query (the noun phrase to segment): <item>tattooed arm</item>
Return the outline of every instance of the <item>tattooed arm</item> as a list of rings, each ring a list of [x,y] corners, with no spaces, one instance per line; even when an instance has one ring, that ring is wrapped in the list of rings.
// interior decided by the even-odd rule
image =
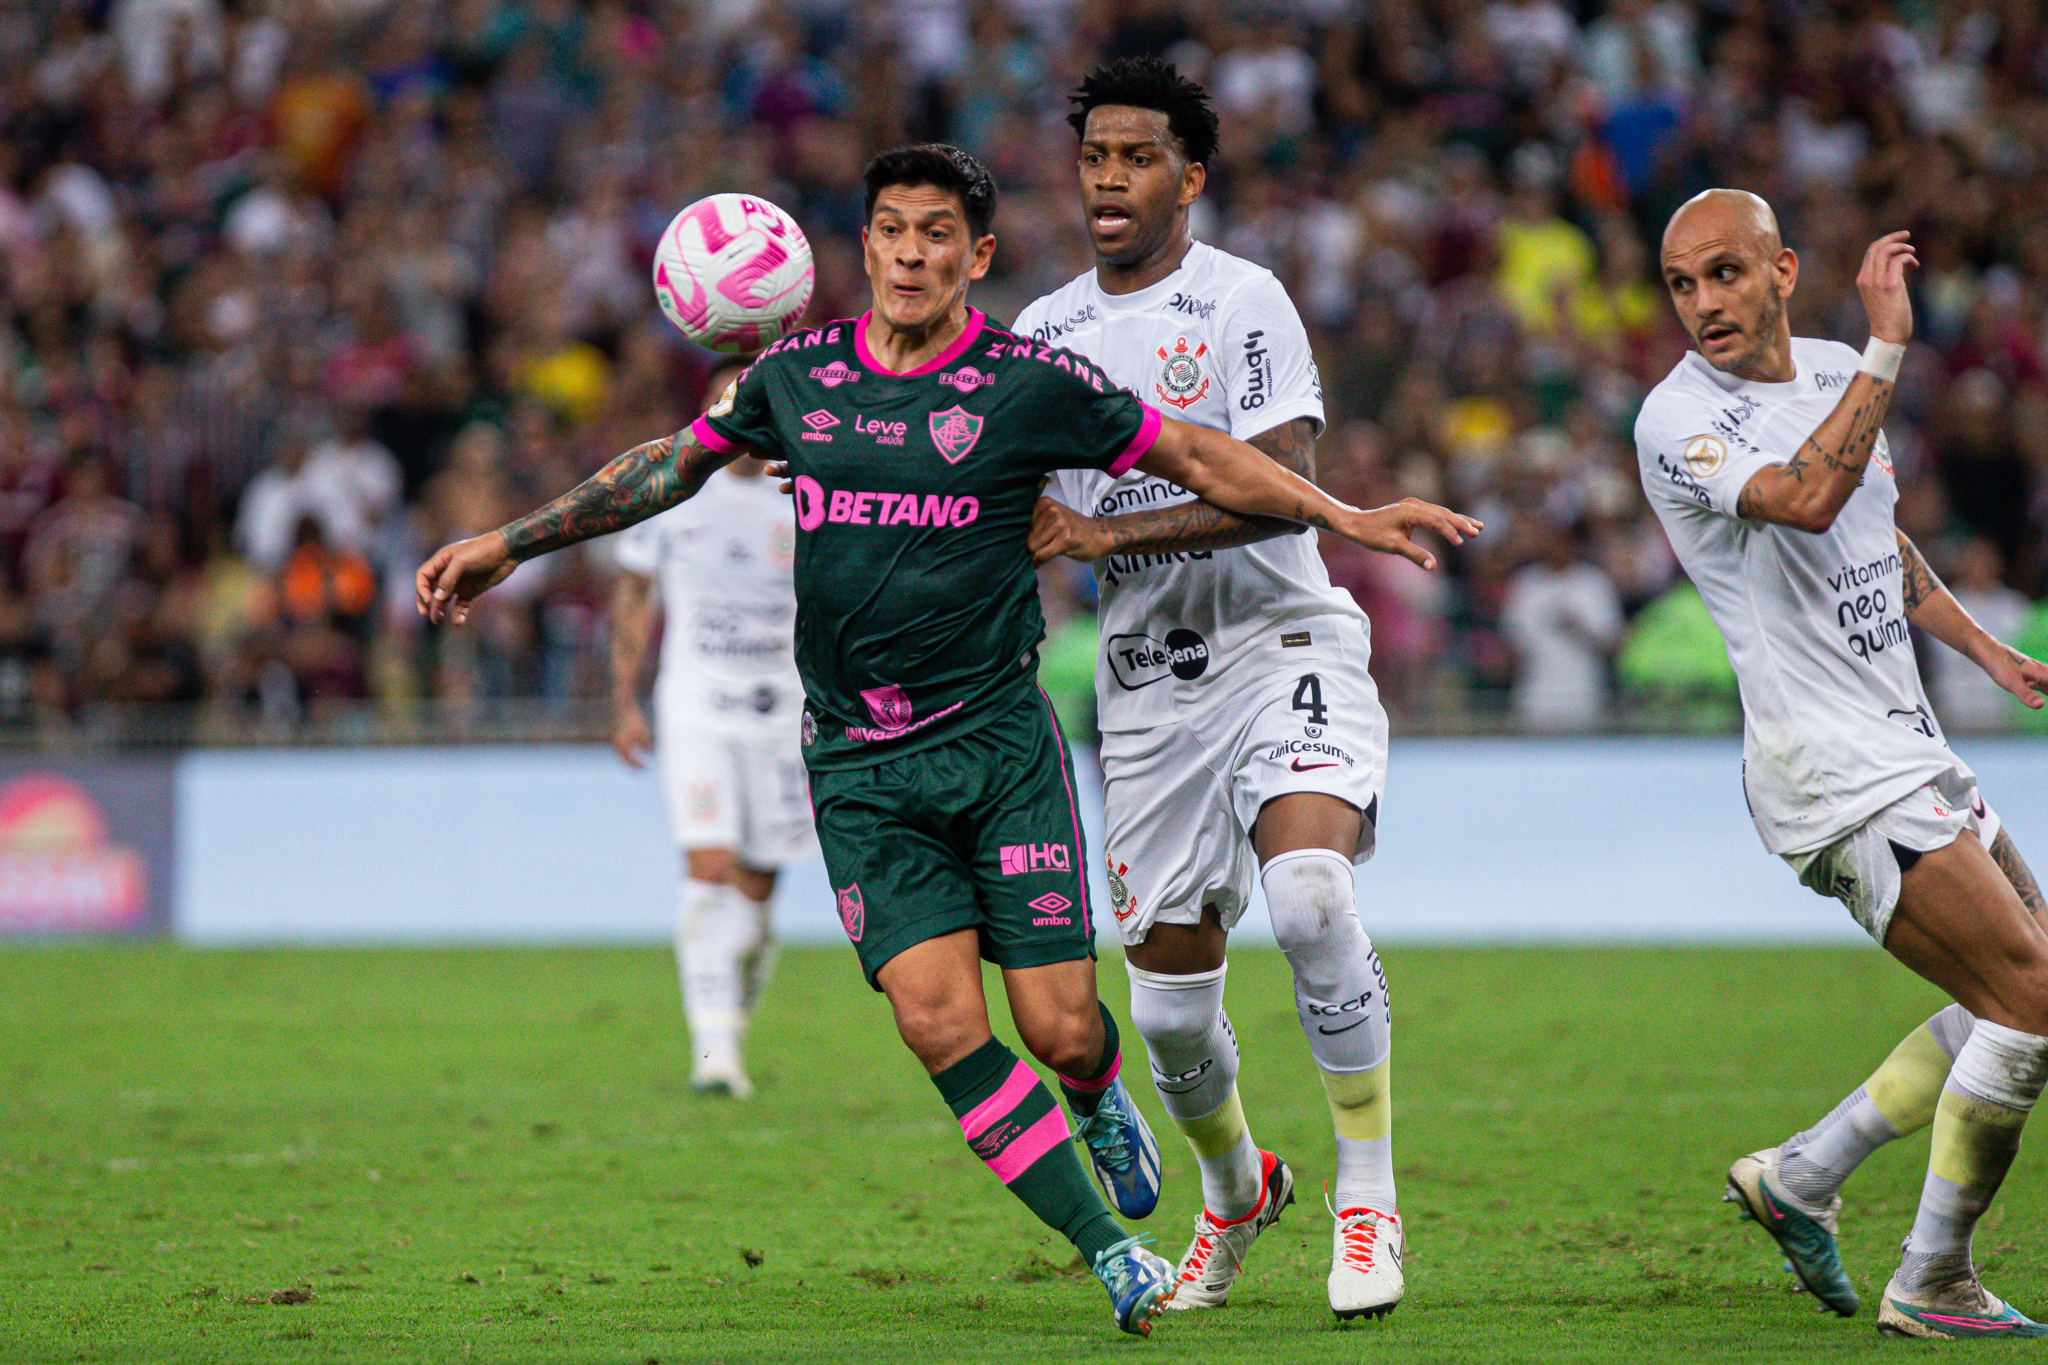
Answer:
[[[1038,564],[1061,554],[1089,562],[1112,554],[1168,554],[1225,549],[1306,531],[1306,525],[1281,519],[1239,516],[1202,501],[1109,517],[1090,517],[1050,499],[1042,499],[1035,509],[1030,546]],[[1247,443],[1305,479],[1314,481],[1316,422],[1304,416],[1250,438]]]
[[[704,447],[687,427],[671,436],[648,442],[615,458],[594,476],[545,506],[497,531],[441,548],[416,574],[416,603],[421,614],[436,622],[451,614],[458,625],[465,619],[470,601],[506,578],[520,562],[589,539],[624,529],[694,495],[714,471],[731,462],[740,452],[721,454]]]
[[[2048,688],[2048,667],[1998,640],[1978,625],[1933,572],[1913,542],[1902,532],[1896,532],[1902,563],[1902,590],[1906,617],[1912,625],[1975,662],[2001,686],[2037,710],[2044,704],[2036,689]]]
[[[1282,519],[1331,531],[1373,550],[1403,555],[1426,568],[1435,568],[1435,557],[1409,539],[1410,531],[1424,528],[1436,531],[1455,545],[1482,529],[1479,522],[1417,499],[1406,499],[1381,509],[1361,511],[1330,498],[1305,477],[1224,432],[1165,419],[1151,448],[1136,462],[1138,467],[1187,489],[1210,504],[1240,516]]]
[[[1738,498],[1737,514],[1745,519],[1782,525],[1811,533],[1825,532],[1860,484],[1886,416],[1895,384],[1858,368],[1838,405],[1788,461],[1761,469],[1749,479]],[[1901,345],[1909,342],[1913,327],[1904,271],[1917,262],[1903,232],[1882,237],[1868,249],[1856,282],[1875,338]]]

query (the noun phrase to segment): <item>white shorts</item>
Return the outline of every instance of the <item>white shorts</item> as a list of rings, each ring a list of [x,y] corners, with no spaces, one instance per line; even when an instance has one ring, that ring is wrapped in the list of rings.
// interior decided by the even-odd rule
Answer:
[[[1349,648],[1338,642],[1257,660],[1271,681],[1236,693],[1222,705],[1146,731],[1104,733],[1101,744],[1111,911],[1124,944],[1142,943],[1155,923],[1195,924],[1212,905],[1225,929],[1235,926],[1248,904],[1259,866],[1249,837],[1262,806],[1278,796],[1304,791],[1334,796],[1364,813],[1355,863],[1371,858],[1386,767],[1388,722],[1366,667],[1363,640]]]
[[[1844,837],[1820,850],[1784,855],[1804,884],[1819,894],[1841,900],[1859,924],[1882,947],[1898,902],[1902,873],[1918,856],[1949,846],[1963,831],[1972,831],[1987,848],[1997,836],[2001,824],[1972,783],[1935,782],[1923,786],[1885,808]]]
[[[816,849],[806,771],[796,733],[771,739],[729,735],[707,730],[664,709],[660,718],[658,760],[673,836],[681,849],[730,848],[743,865],[770,871],[807,856]]]

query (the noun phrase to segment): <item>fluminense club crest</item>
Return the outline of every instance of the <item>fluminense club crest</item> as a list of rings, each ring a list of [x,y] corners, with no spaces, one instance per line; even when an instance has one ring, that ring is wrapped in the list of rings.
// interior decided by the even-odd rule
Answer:
[[[939,453],[950,463],[957,463],[974,448],[983,430],[984,418],[967,412],[957,404],[947,410],[930,412],[928,420],[931,438]]]
[[[837,907],[844,929],[851,941],[858,943],[864,930],[864,904],[860,889],[856,883],[837,891]]]
[[[1155,392],[1162,402],[1183,411],[1206,396],[1209,388],[1209,377],[1205,374],[1201,361],[1206,354],[1206,343],[1197,342],[1191,347],[1188,339],[1184,336],[1176,338],[1171,347],[1161,346],[1155,351],[1164,364],[1159,378],[1155,383]]]

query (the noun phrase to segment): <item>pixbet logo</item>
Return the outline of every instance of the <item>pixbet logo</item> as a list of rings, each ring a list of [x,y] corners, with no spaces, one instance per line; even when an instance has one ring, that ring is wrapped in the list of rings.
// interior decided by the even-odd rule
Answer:
[[[1033,926],[1054,926],[1071,924],[1071,919],[1065,912],[1071,908],[1073,902],[1053,891],[1028,902],[1026,907],[1039,913],[1032,921]]]
[[[1043,843],[1000,847],[999,852],[1000,874],[1007,877],[1042,871],[1071,871],[1070,849],[1064,843]]]
[[[905,443],[908,428],[905,422],[886,422],[857,415],[855,422],[856,433],[872,435],[878,444],[901,446]]]
[[[803,440],[829,443],[834,439],[829,433],[830,429],[840,425],[840,419],[827,410],[819,409],[802,415],[801,421],[810,429],[800,435]]]

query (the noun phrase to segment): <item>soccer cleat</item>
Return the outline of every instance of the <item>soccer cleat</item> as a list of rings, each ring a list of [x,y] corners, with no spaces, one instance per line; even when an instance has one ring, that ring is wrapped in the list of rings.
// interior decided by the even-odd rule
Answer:
[[[1121,1332],[1149,1337],[1154,1318],[1174,1294],[1173,1267],[1142,1244],[1151,1240],[1149,1235],[1131,1236],[1096,1254],[1092,1269],[1109,1293],[1114,1318]]]
[[[1900,1288],[1896,1273],[1883,1293],[1877,1320],[1878,1331],[1886,1335],[1939,1339],[2032,1338],[2048,1336],[2048,1326],[2033,1321],[1984,1289],[1973,1268],[1965,1279],[1934,1289],[1909,1294]]]
[[[1119,1076],[1102,1094],[1096,1111],[1076,1123],[1075,1139],[1087,1149],[1092,1168],[1111,1205],[1123,1216],[1134,1220],[1149,1216],[1157,1206],[1161,1189],[1161,1165],[1157,1143]]]
[[[1805,1210],[1774,1186],[1781,1150],[1772,1147],[1741,1157],[1729,1168],[1723,1200],[1740,1205],[1742,1218],[1757,1221],[1777,1244],[1800,1285],[1828,1309],[1843,1317],[1854,1316],[1861,1300],[1841,1265],[1837,1240],[1838,1196],[1819,1214]]]
[[[754,1092],[752,1084],[742,1069],[734,1065],[730,1068],[700,1070],[693,1074],[690,1084],[691,1091],[700,1096],[742,1099],[750,1099]]]
[[[1361,1207],[1338,1210],[1330,1208],[1335,1222],[1333,1241],[1333,1262],[1327,1284],[1330,1306],[1339,1320],[1361,1317],[1382,1318],[1394,1311],[1406,1291],[1402,1265],[1406,1236],[1397,1214]]]
[[[1235,1220],[1218,1220],[1205,1208],[1195,1219],[1195,1235],[1175,1274],[1175,1291],[1166,1308],[1181,1310],[1224,1306],[1247,1251],[1262,1231],[1277,1222],[1283,1210],[1295,1200],[1293,1176],[1286,1163],[1272,1153],[1261,1151],[1262,1183],[1259,1201],[1250,1212]]]

